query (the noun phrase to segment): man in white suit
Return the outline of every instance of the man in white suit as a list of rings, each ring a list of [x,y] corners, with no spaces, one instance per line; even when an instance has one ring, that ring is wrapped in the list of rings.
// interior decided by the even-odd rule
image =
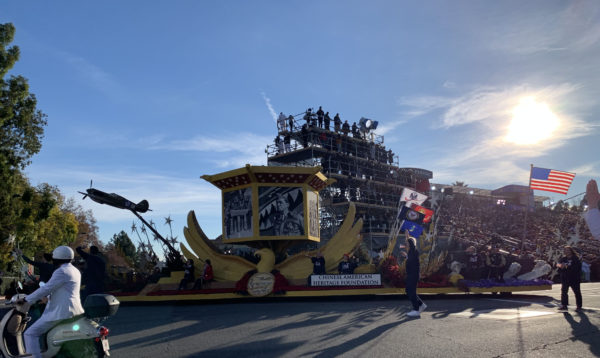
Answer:
[[[30,327],[24,332],[25,344],[27,353],[31,354],[36,358],[41,358],[39,338],[58,322],[85,313],[80,301],[80,295],[81,275],[78,269],[74,267],[71,263],[74,257],[74,253],[72,249],[66,246],[59,246],[54,250],[52,255],[53,263],[58,266],[47,283],[26,297],[24,301],[34,304],[37,301],[49,295],[49,301],[41,317]]]

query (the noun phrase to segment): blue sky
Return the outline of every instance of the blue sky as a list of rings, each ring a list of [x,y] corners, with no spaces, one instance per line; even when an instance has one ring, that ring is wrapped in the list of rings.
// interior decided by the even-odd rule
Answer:
[[[352,123],[362,116],[378,120],[386,146],[400,155],[400,166],[432,169],[436,183],[466,182],[473,187],[492,189],[509,184],[528,184],[529,164],[578,173],[567,196],[536,191],[557,200],[581,193],[590,177],[600,178],[598,147],[600,82],[598,72],[600,53],[600,3],[596,1],[429,1],[422,4],[394,1],[203,1],[3,2],[0,6],[0,22],[12,22],[17,30],[14,43],[21,48],[21,59],[11,73],[27,76],[40,108],[49,118],[42,150],[27,171],[33,185],[45,182],[58,186],[67,197],[77,197],[93,178],[95,188],[120,194],[135,202],[147,198],[153,211],[146,217],[157,222],[160,232],[169,233],[163,219],[170,214],[174,220],[174,234],[181,238],[187,212],[195,209],[199,222],[211,239],[221,234],[220,191],[200,178],[247,164],[266,165],[265,147],[276,136],[275,114],[296,114],[318,105]],[[504,140],[515,109],[523,98],[532,98],[549,109],[560,121],[549,137],[531,145],[517,144]],[[78,202],[95,213],[103,242],[122,229],[128,232],[133,220],[132,214],[84,200]]]

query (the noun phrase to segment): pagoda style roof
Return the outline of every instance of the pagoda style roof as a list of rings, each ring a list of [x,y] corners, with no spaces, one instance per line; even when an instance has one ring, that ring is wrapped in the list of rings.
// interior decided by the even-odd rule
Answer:
[[[252,183],[267,184],[297,184],[306,184],[319,191],[337,180],[325,176],[321,173],[322,167],[318,166],[312,167],[291,167],[269,166],[252,166],[248,163],[245,167],[213,175],[204,175],[200,177],[211,183],[222,190],[244,186]]]

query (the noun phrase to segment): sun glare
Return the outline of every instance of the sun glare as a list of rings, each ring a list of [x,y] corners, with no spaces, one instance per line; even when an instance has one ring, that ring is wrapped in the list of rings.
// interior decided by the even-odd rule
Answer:
[[[509,126],[507,135],[505,139],[510,142],[517,144],[524,145],[535,144],[543,140],[550,138],[559,125],[559,119],[548,107],[545,103],[537,102],[532,96],[521,100],[518,106],[513,109],[513,117]]]

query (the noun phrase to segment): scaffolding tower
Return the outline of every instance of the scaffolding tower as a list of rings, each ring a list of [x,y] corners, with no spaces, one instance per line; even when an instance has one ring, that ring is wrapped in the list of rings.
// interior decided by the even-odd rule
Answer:
[[[336,231],[345,216],[350,202],[354,202],[357,210],[357,218],[363,218],[363,240],[372,255],[387,246],[390,230],[396,218],[401,194],[404,188],[410,188],[417,191],[428,192],[432,172],[418,168],[399,168],[399,157],[390,149],[386,149],[383,136],[378,135],[371,130],[348,124],[327,126],[327,121],[319,120],[317,114],[308,112],[278,121],[278,133],[273,142],[266,147],[269,166],[321,166],[323,174],[337,181],[320,192],[321,224],[321,242],[325,243]]]

